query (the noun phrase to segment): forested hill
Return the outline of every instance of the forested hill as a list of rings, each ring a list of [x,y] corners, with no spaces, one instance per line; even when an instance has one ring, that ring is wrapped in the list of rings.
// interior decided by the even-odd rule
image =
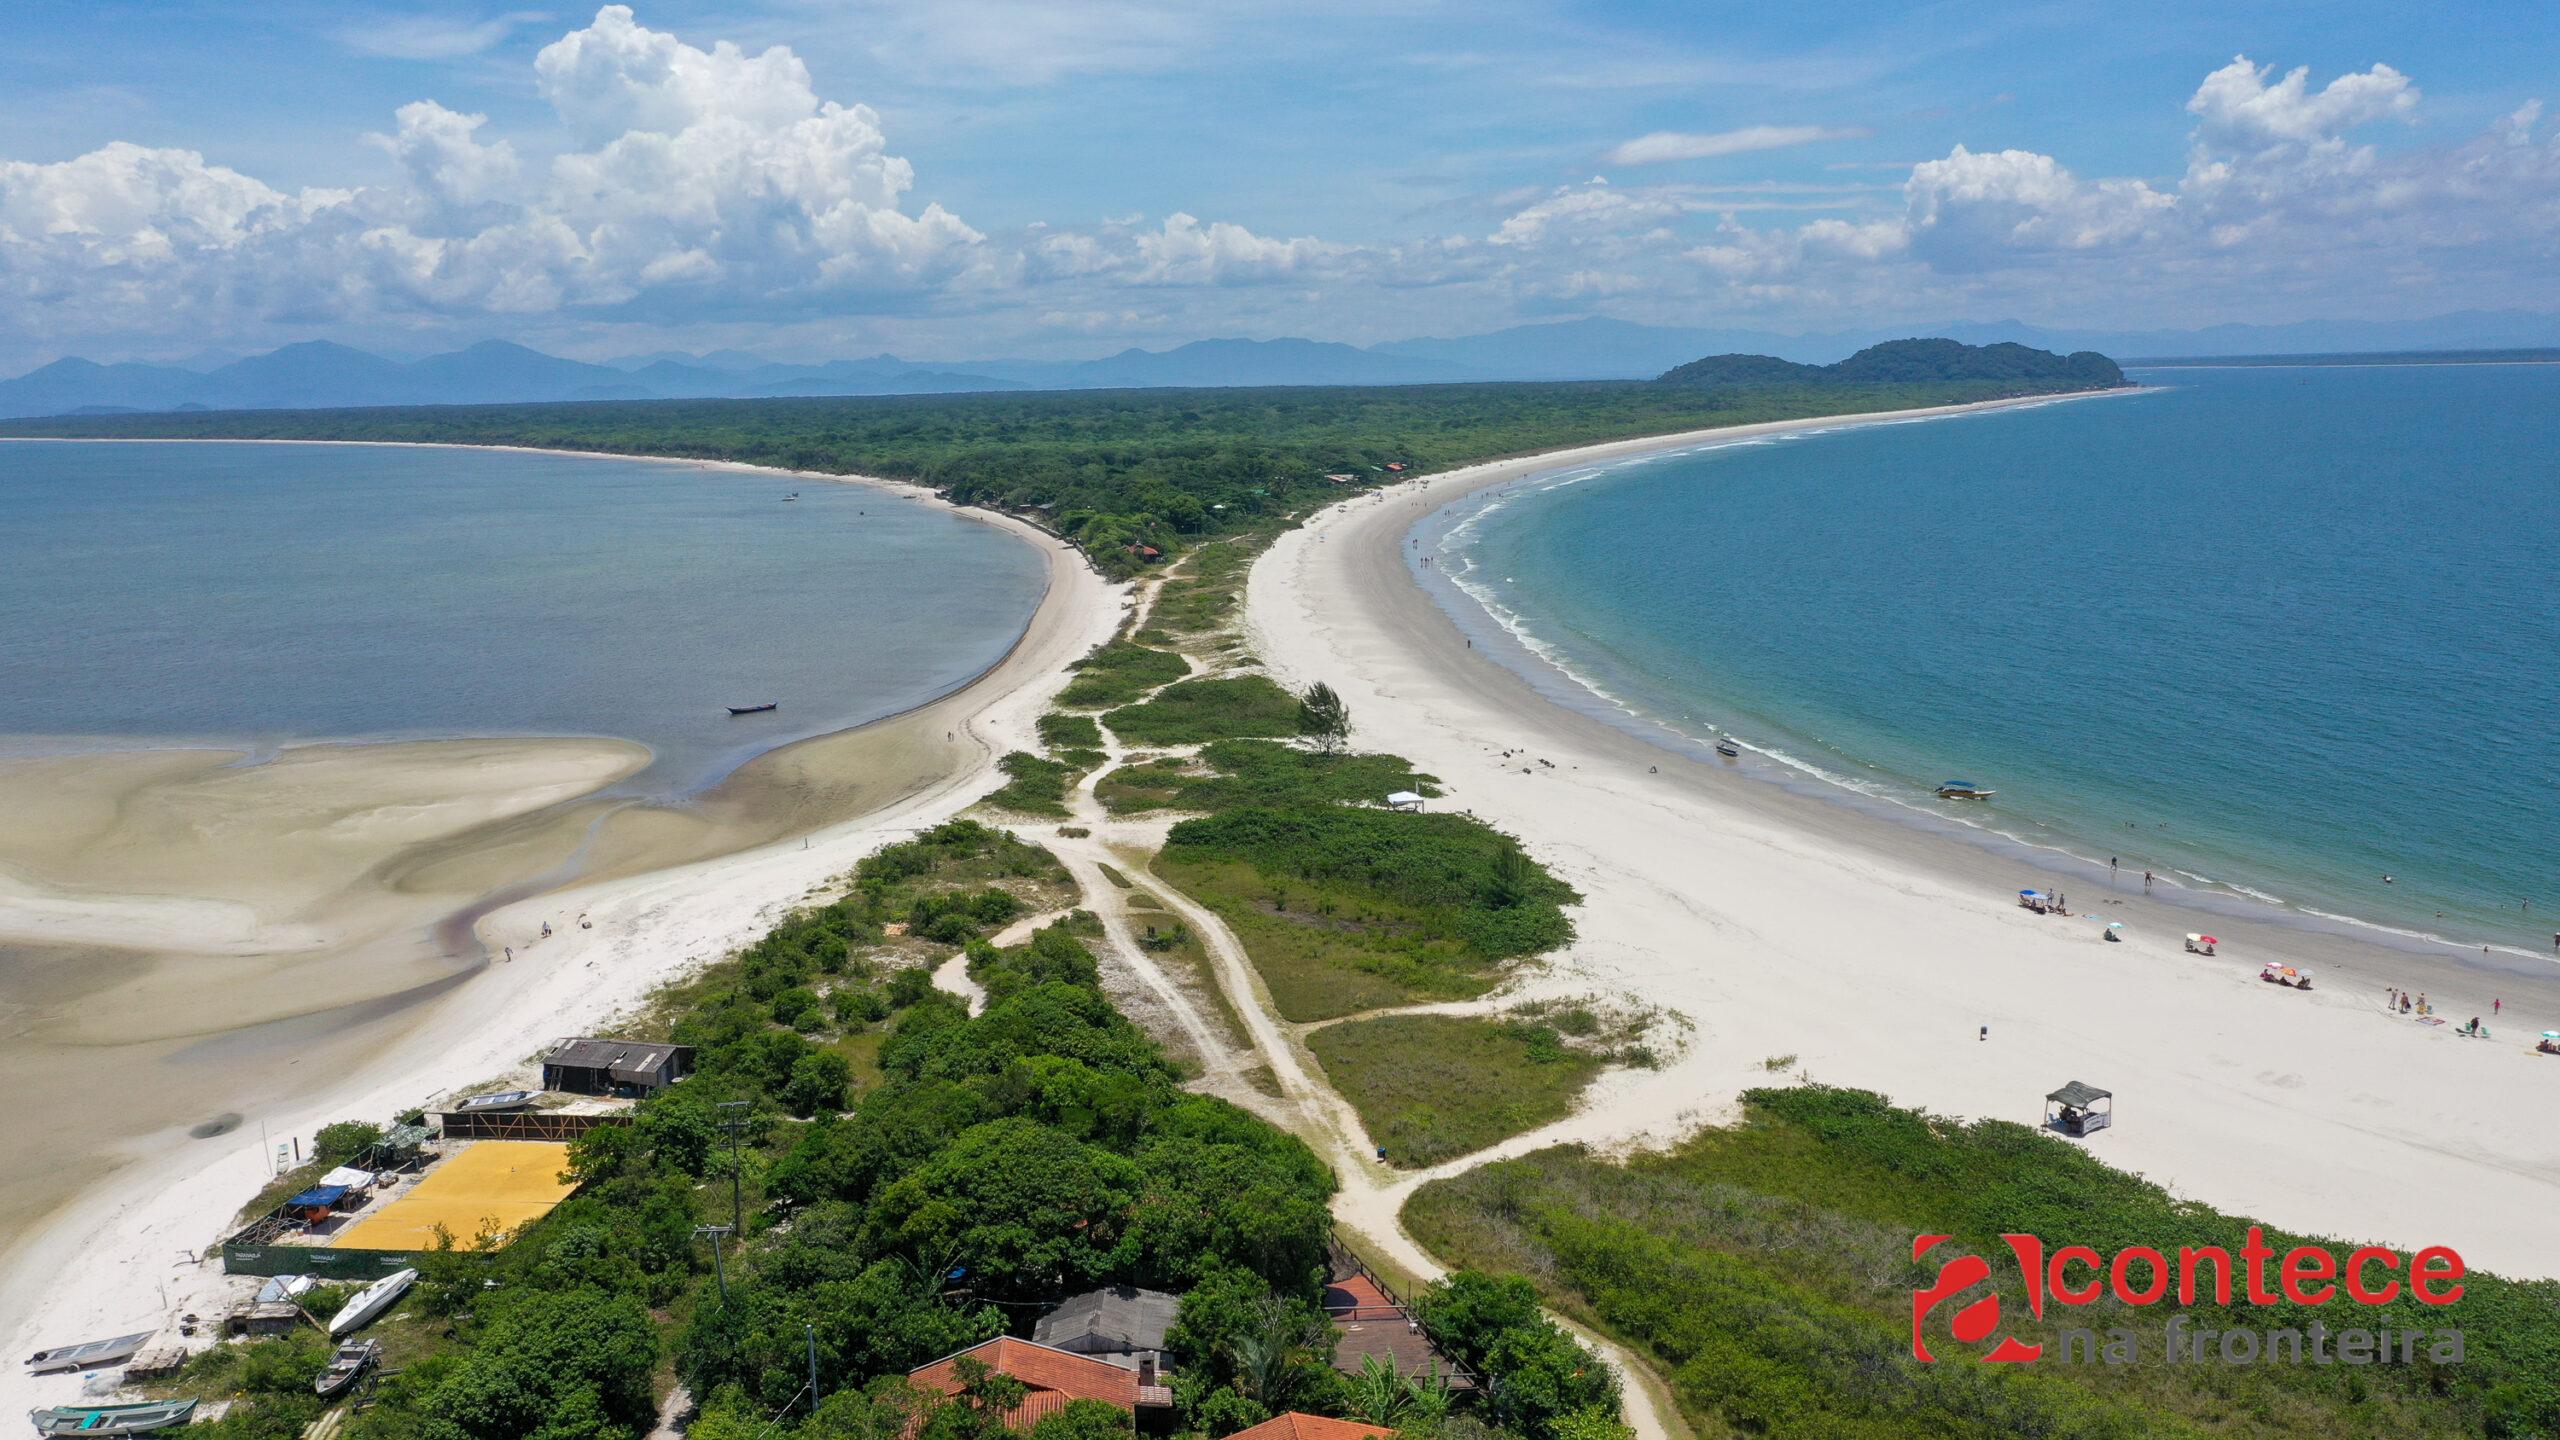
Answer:
[[[930,396],[566,403],[56,417],[0,421],[0,436],[324,440],[516,445],[615,454],[698,458],[922,482],[957,502],[1027,515],[1077,544],[1107,573],[1125,574],[1206,538],[1274,527],[1350,490],[1471,463],[1582,444],[1722,426],[1970,402],[2118,382],[2111,364],[2104,379],[2078,386],[2010,378],[1866,378],[1797,366],[1817,379],[1727,387],[1623,381],[1377,387],[1165,389]]]
[[[1804,365],[1764,355],[1734,354],[1710,356],[1680,366],[1660,376],[1657,383],[1690,387],[1761,385],[1805,386],[1971,382],[2013,385],[2022,393],[2113,388],[2126,383],[2118,364],[2102,354],[2087,350],[2066,356],[2013,343],[1976,346],[1941,338],[1881,342],[1831,365]]]

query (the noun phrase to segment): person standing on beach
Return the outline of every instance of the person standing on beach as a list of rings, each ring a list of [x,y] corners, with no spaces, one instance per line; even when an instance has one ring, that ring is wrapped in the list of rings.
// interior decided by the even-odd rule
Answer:
[[[2499,1015],[2502,1010],[2502,998],[2493,998],[2492,1014],[2493,1018]]]
[[[2111,855],[2110,862],[2110,872],[2112,877],[2118,870],[2118,858]]]
[[[2153,887],[2154,879],[2153,872],[2147,869],[2143,875],[2146,893],[2150,893]]]

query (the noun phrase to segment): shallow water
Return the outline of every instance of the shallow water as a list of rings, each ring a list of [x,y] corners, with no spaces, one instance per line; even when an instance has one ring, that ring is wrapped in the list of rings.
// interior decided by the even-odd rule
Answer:
[[[2302,911],[2549,955],[2560,923],[2560,730],[2549,717],[2560,650],[2560,367],[2165,370],[2136,375],[2156,393],[1709,446],[1647,460],[1558,471],[1473,498],[1425,525],[1424,553],[1522,641],[1611,706],[1695,737],[1726,729],[1765,756],[1896,803],[2183,885]],[[1958,776],[1998,788],[1991,807],[1951,807],[1926,792]]]
[[[1000,659],[1024,630],[1044,588],[1036,551],[985,524],[879,489],[628,460],[465,450],[283,445],[0,443],[0,736],[44,737],[47,748],[174,741],[238,743],[465,735],[611,735],[648,744],[656,761],[623,791],[663,798],[696,792],[763,749],[890,715],[947,693]],[[731,719],[725,705],[781,701],[771,715]]]

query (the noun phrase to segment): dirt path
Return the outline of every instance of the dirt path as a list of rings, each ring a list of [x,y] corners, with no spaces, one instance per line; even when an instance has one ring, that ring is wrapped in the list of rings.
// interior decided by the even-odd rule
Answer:
[[[1337,1225],[1389,1268],[1427,1282],[1448,1270],[1404,1229],[1400,1210],[1420,1185],[1553,1144],[1611,1139],[1606,1110],[1588,1106],[1574,1116],[1425,1171],[1400,1171],[1383,1163],[1356,1110],[1333,1088],[1305,1046],[1305,1036],[1329,1021],[1305,1025],[1284,1021],[1243,945],[1220,917],[1140,861],[1132,877],[1200,940],[1212,981],[1244,1034],[1232,1038],[1184,983],[1138,941],[1127,898],[1135,891],[1111,880],[1103,866],[1131,873],[1134,856],[1151,856],[1162,843],[1163,816],[1116,817],[1096,797],[1097,782],[1129,760],[1130,750],[1104,728],[1104,762],[1085,775],[1068,797],[1070,817],[1059,834],[1042,838],[1073,875],[1105,931],[1109,957],[1178,1030],[1202,1068],[1197,1088],[1222,1096],[1297,1134],[1331,1166],[1340,1185],[1332,1207]],[[1690,1435],[1654,1374],[1623,1348],[1557,1316],[1619,1374],[1626,1421],[1641,1440],[1685,1440]],[[1349,1019],[1408,1013],[1461,1014],[1489,1012],[1496,1002],[1481,1000],[1383,1008]],[[1140,586],[1127,632],[1146,628],[1160,584]],[[1191,675],[1213,674],[1229,668],[1186,653]],[[1267,1070],[1277,1094],[1251,1083],[1255,1069]],[[1197,747],[1149,748],[1149,755],[1190,754]]]

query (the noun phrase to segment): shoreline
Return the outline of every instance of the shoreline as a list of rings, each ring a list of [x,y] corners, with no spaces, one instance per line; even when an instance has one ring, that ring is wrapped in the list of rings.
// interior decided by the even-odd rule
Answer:
[[[383,1115],[518,1069],[545,1043],[626,1012],[659,986],[743,943],[882,844],[955,816],[1001,782],[995,759],[1033,743],[1033,726],[1074,661],[1118,629],[1127,596],[1060,539],[1012,516],[961,507],[908,482],[690,459],[544,448],[419,446],[633,459],[811,481],[866,484],[909,495],[1016,535],[1042,554],[1048,583],[1030,621],[1001,659],[962,686],[897,715],[762,751],[681,812],[624,807],[622,832],[591,824],[581,876],[561,886],[532,875],[513,893],[449,918],[479,944],[483,958],[457,975],[377,1002],[388,1014],[325,1012],[301,1018],[308,1028],[343,1026],[367,1042],[364,1061],[316,1086],[275,1066],[276,1099],[207,1144],[175,1126],[130,1145],[119,1164],[18,1234],[0,1255],[0,1335],[26,1352],[76,1336],[164,1325],[177,1312],[217,1313],[227,1277],[199,1260],[268,1177],[259,1132],[278,1140],[341,1118]],[[60,1404],[78,1395],[81,1375],[29,1377],[13,1369],[0,1377],[7,1403]],[[649,859],[701,846],[710,837],[715,848],[662,864]],[[371,443],[163,440],[106,443]],[[546,921],[555,927],[551,940],[532,943]]]
[[[1521,616],[1498,604],[1473,574],[1411,563],[1425,555],[1446,561],[1446,543],[1489,511],[1497,493],[1576,472],[1576,480],[1602,478],[1591,463],[1567,463],[1456,492],[1416,522],[1409,535],[1420,543],[1404,553],[1409,576],[1477,649],[1519,676],[1549,702],[1584,715],[1655,746],[1745,777],[1904,827],[1963,840],[2000,860],[2038,872],[2046,889],[2054,882],[2097,891],[2111,887],[2104,840],[2042,821],[2023,821],[2022,828],[2042,834],[2017,834],[1983,810],[1981,821],[1921,803],[1913,793],[1866,787],[1828,768],[1827,754],[1809,755],[1733,737],[1749,759],[1721,764],[1708,758],[1714,736],[1663,718],[1589,676]],[[2251,921],[2288,926],[2333,940],[2359,942],[2524,981],[2560,978],[2559,957],[2493,933],[2468,940],[2424,929],[2415,913],[2392,919],[2388,910],[2353,914],[2227,882],[2187,883],[2194,872],[2171,867],[2148,897],[2189,912],[2198,931]],[[1848,418],[1837,426],[1795,425],[1799,435],[1925,419],[1962,419],[1961,413],[1912,417]],[[1639,458],[1719,447],[1713,438]]]
[[[1337,505],[1275,541],[1247,588],[1253,646],[1285,684],[1330,683],[1350,704],[1358,747],[1399,753],[1442,780],[1456,806],[1510,831],[1585,895],[1578,942],[1550,960],[1552,974],[1688,1014],[1698,1027],[1690,1048],[1656,1072],[1620,1077],[1559,1135],[1609,1149],[1669,1143],[1699,1124],[1734,1118],[1740,1091],[1800,1074],[1955,1116],[2035,1120],[2044,1093],[2073,1078],[2117,1090],[2128,1118],[2090,1145],[2100,1157],[2199,1199],[2290,1229],[2415,1245],[2451,1243],[2474,1265],[2521,1277],[2559,1273],[2542,1220],[2560,1200],[2560,1138],[2507,1122],[2495,1096],[2534,1075],[2533,1033],[2560,1026],[2560,976],[2483,976],[2450,953],[2426,955],[2254,919],[2213,920],[2224,942],[2216,959],[2185,954],[2179,939],[2199,912],[2095,880],[2070,883],[2075,902],[2130,924],[2124,944],[2104,944],[2089,919],[2036,916],[2015,905],[2018,864],[1969,843],[1731,774],[1554,702],[1515,671],[1465,648],[1462,629],[1414,578],[1404,551],[1416,523],[1467,494],[1569,465],[1850,421],[1829,417],[1591,447],[1443,473]],[[2384,987],[2432,992],[2453,1023],[2506,1000],[2486,1045],[2383,1014]],[[2268,960],[2316,968],[2320,988],[2307,994],[2257,982]],[[1943,410],[1859,417],[1859,424],[1908,419]]]

